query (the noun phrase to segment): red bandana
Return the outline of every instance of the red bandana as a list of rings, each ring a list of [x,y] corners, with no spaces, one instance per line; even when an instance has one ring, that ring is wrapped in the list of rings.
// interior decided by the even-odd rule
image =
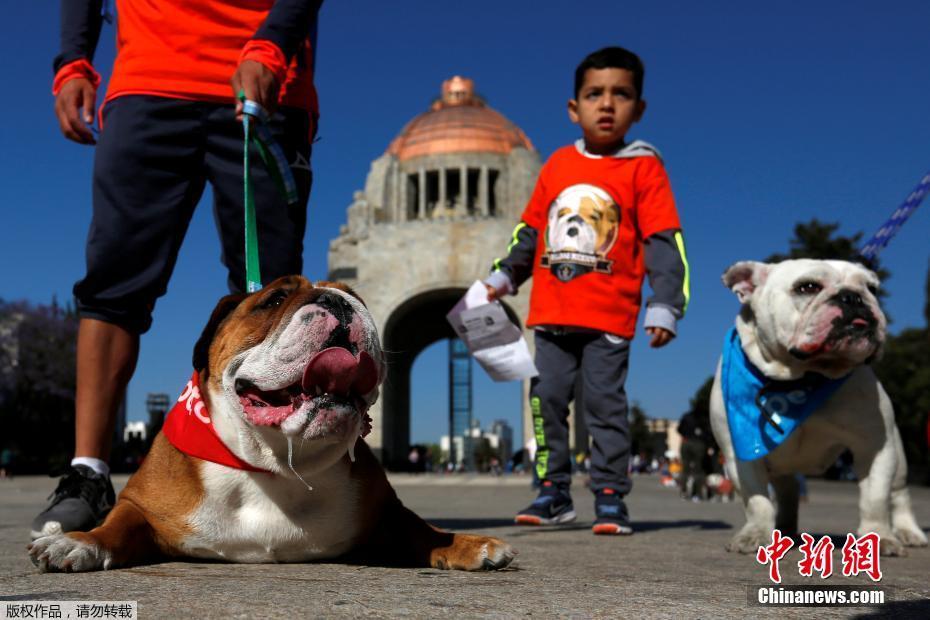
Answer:
[[[169,442],[182,452],[212,462],[243,470],[270,473],[265,470],[257,468],[238,457],[226,446],[218,435],[200,392],[199,373],[195,371],[176,404],[167,415],[162,429]]]

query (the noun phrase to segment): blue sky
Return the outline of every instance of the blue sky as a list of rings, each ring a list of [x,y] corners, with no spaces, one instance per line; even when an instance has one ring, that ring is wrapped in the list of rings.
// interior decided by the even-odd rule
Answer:
[[[564,112],[575,66],[587,52],[614,43],[637,51],[645,59],[647,114],[629,136],[653,142],[663,153],[679,205],[692,267],[693,301],[676,343],[652,352],[641,337],[634,344],[627,392],[654,417],[680,417],[696,387],[712,372],[724,334],[738,308],[735,299],[720,284],[719,275],[732,262],[785,250],[795,222],[815,217],[841,223],[841,233],[874,232],[930,167],[930,4],[923,2],[782,2],[778,3],[668,2],[565,3],[548,1],[382,2],[329,0],[322,9],[317,66],[322,115],[306,241],[305,273],[313,279],[325,276],[328,241],[337,235],[354,190],[362,187],[370,164],[410,118],[427,108],[443,80],[457,73],[472,78],[491,105],[524,129],[544,158],[578,134]],[[45,303],[69,299],[72,284],[83,275],[83,246],[90,216],[92,149],[66,142],[53,117],[50,68],[58,40],[57,2],[16,2],[5,8],[8,27],[1,43],[7,78],[0,164],[5,240],[0,246],[1,298]],[[154,328],[143,337],[141,359],[129,391],[129,418],[142,418],[146,392],[177,392],[189,376],[190,347],[226,284],[211,210],[205,201],[195,215],[167,295],[157,303]],[[892,274],[886,308],[894,318],[893,331],[922,324],[923,286],[930,256],[930,205],[917,212],[881,257]],[[413,382],[413,441],[435,440],[447,427],[446,346],[437,343],[416,359]],[[519,423],[520,392],[515,384],[494,385],[476,367],[475,414],[485,425],[499,417]],[[114,28],[105,28],[95,64],[106,75],[113,58]]]

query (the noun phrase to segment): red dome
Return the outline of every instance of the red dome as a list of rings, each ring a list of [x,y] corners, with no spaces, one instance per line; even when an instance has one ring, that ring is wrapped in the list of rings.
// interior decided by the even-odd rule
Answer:
[[[520,129],[502,115],[489,107],[474,93],[473,81],[457,76],[443,83],[443,98],[432,105],[430,110],[414,118],[389,145],[387,152],[396,156],[402,161],[421,156],[466,152],[489,152],[505,154],[518,147],[533,150],[532,143]]]

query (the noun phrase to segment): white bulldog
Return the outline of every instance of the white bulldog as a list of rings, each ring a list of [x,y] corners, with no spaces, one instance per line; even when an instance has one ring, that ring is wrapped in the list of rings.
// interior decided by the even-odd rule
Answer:
[[[742,305],[731,340],[730,359],[741,358],[755,367],[741,376],[758,378],[764,386],[754,405],[739,407],[739,389],[732,387],[737,363],[724,358],[718,366],[711,397],[712,429],[726,459],[726,470],[743,500],[747,522],[726,547],[731,551],[754,554],[760,546],[770,543],[773,529],[792,535],[797,534],[798,490],[795,474],[821,474],[847,448],[852,452],[860,489],[859,536],[872,531],[880,535],[883,555],[906,555],[904,546],[925,546],[929,540],[915,521],[906,484],[907,465],[891,402],[868,363],[881,352],[887,323],[875,295],[880,282],[873,272],[850,262],[803,259],[771,264],[745,261],[734,264],[723,275],[723,283],[737,295]],[[734,440],[745,442],[755,432],[784,440],[776,446],[766,438],[756,444],[756,458],[738,458]],[[811,396],[812,412],[799,419],[793,432],[789,403],[802,403],[821,385],[826,386],[822,402]],[[733,415],[752,409],[758,419],[756,424],[742,422]],[[770,481],[775,490],[778,514],[767,492]],[[747,434],[731,437],[735,420]]]

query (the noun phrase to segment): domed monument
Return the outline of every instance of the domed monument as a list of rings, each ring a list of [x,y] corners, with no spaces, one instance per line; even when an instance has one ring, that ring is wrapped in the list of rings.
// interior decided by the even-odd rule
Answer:
[[[494,259],[505,253],[509,238],[531,194],[540,168],[540,157],[524,133],[475,93],[472,80],[456,76],[442,83],[442,97],[408,123],[380,157],[372,163],[363,191],[356,191],[339,236],[331,242],[329,252],[329,279],[344,281],[358,291],[376,320],[390,367],[379,402],[372,408],[373,430],[366,440],[386,464],[396,466],[406,461],[409,445],[410,413],[410,374],[415,357],[432,342],[455,337],[444,316],[475,280],[485,277]],[[517,296],[504,300],[512,319],[521,324],[527,313],[528,286]],[[450,409],[448,403],[435,403],[437,415]]]

